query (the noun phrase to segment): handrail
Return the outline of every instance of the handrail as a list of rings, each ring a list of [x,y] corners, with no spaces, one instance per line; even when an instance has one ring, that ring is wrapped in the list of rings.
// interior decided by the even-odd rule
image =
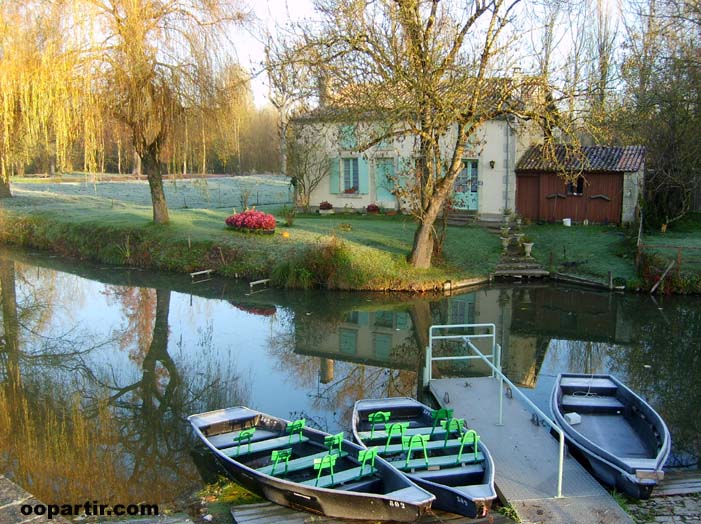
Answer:
[[[497,346],[495,334],[496,326],[490,322],[481,324],[439,325],[434,325],[429,328],[429,344],[426,349],[425,384],[429,383],[432,377],[432,362],[437,361],[475,359],[482,359],[492,371],[492,376],[498,377],[500,382],[499,389],[499,425],[502,425],[503,384],[506,383],[510,388],[522,400],[559,435],[559,457],[557,498],[562,498],[562,492],[564,461],[564,447],[565,443],[563,431],[512,383],[501,371],[500,353]],[[468,355],[444,357],[433,357],[433,340],[462,339],[466,346],[477,355]],[[485,334],[459,335],[434,335],[434,330],[445,330],[468,329],[473,328],[489,328],[489,332]],[[485,355],[472,343],[472,339],[492,338],[492,355]],[[490,361],[490,359],[495,360],[496,364]]]
[[[489,361],[487,356],[483,355],[479,349],[467,339],[466,344],[499,376],[500,382],[500,398],[502,395],[504,381],[511,389],[511,392],[516,394],[530,407],[536,412],[538,416],[546,422],[559,436],[559,455],[558,478],[558,485],[557,498],[562,498],[562,488],[564,464],[564,454],[565,440],[564,433],[560,427],[546,415],[524,394],[497,368]]]

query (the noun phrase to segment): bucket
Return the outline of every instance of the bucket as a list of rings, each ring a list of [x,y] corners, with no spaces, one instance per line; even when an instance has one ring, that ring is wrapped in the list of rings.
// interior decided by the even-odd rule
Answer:
[[[571,218],[563,218],[562,220],[563,226],[568,227],[572,226],[571,225]]]

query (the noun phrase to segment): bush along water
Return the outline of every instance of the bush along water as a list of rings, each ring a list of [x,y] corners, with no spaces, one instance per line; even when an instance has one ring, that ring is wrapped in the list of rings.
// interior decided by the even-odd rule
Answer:
[[[657,254],[644,252],[640,254],[639,277],[637,281],[628,285],[634,289],[638,289],[648,291],[660,281],[665,270],[670,261]],[[692,274],[678,273],[673,267],[663,281],[658,287],[656,292],[663,294],[701,294],[701,275],[697,274]]]
[[[225,219],[227,226],[239,231],[261,233],[273,233],[276,225],[276,221],[273,215],[252,209],[249,209],[242,212],[233,214]]]

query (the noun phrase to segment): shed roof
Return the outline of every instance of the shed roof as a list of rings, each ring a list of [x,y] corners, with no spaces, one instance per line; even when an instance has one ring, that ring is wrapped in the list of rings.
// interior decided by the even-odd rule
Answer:
[[[551,172],[558,171],[593,172],[634,172],[639,170],[643,164],[645,155],[645,146],[587,146],[579,147],[567,145],[533,145],[526,151],[516,165],[516,172]]]

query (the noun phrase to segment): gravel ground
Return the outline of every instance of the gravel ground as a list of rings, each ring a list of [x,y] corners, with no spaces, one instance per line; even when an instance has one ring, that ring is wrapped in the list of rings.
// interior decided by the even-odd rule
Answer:
[[[669,524],[701,524],[701,494],[694,494],[690,495],[684,495],[653,497],[645,501],[640,501],[634,504],[628,504],[627,509],[637,524],[648,524],[652,523]]]

